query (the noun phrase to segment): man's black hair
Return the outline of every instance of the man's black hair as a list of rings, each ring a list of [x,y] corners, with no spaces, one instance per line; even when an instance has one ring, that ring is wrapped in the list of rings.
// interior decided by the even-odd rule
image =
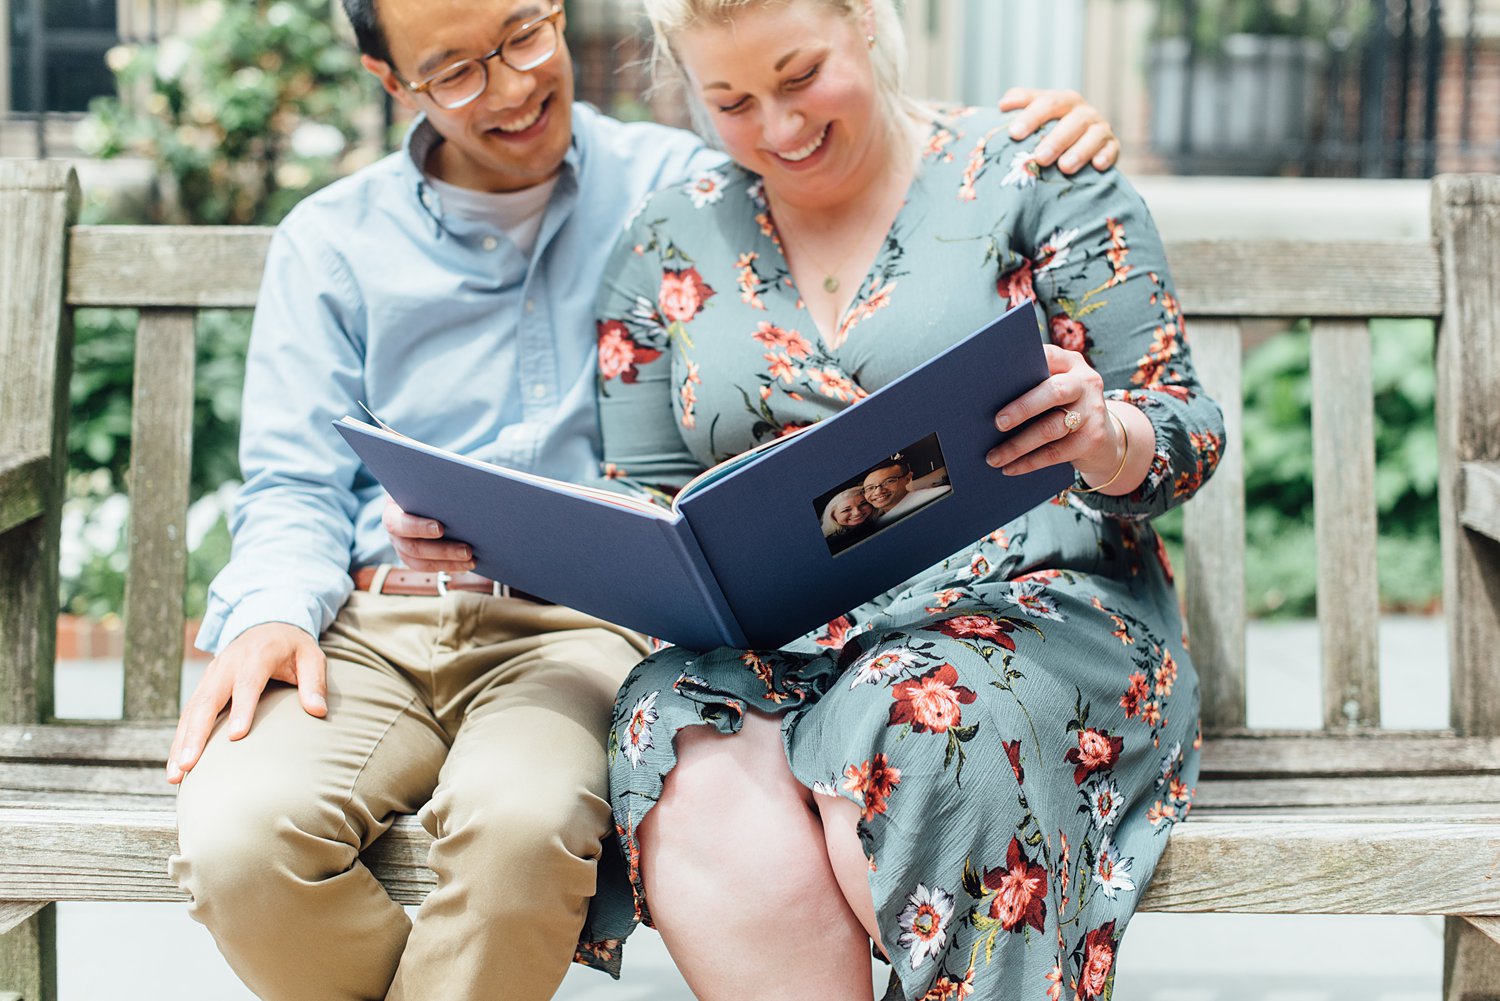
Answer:
[[[386,37],[379,20],[376,0],[342,0],[344,10],[353,28],[360,52],[390,64],[391,58]]]
[[[888,468],[893,466],[900,468],[902,475],[909,475],[913,472],[909,464],[900,453],[890,458],[890,459],[871,468],[868,472],[873,472],[878,469]]]

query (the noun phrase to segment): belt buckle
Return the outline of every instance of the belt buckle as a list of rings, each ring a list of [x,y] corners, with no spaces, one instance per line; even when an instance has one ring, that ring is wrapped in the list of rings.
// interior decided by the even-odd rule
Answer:
[[[436,588],[438,597],[445,597],[449,590],[448,586],[452,579],[450,574],[440,570],[436,575]]]

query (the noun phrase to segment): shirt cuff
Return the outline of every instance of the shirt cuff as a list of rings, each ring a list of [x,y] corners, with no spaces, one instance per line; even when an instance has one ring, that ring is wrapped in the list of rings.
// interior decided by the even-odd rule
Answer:
[[[258,625],[274,622],[286,623],[301,629],[317,640],[332,617],[317,598],[288,592],[260,591],[247,595],[225,612],[207,615],[195,639],[196,648],[216,655],[247,630]]]

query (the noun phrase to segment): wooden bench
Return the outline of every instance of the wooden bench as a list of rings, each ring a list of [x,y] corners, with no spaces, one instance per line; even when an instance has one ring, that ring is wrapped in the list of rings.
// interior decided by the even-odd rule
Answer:
[[[1178,830],[1143,904],[1147,910],[1446,915],[1445,1001],[1500,996],[1500,176],[1439,178],[1433,184],[1434,239],[1378,243],[1194,243],[1169,246],[1203,381],[1225,406],[1229,429],[1226,457],[1214,481],[1187,510],[1186,594],[1208,732],[1198,810]],[[181,901],[164,864],[176,841],[172,796],[161,775],[179,695],[195,310],[253,307],[269,232],[257,229],[74,226],[78,188],[68,169],[47,162],[0,162],[0,579],[0,930],[0,989],[36,1001],[54,996],[54,901]],[[1312,317],[1317,545],[1325,705],[1322,731],[1254,733],[1245,728],[1244,506],[1240,414],[1241,319]],[[133,502],[127,590],[124,723],[57,720],[51,697],[72,309],[89,306],[139,307],[131,490]],[[1379,728],[1371,350],[1366,321],[1373,316],[1439,318],[1438,355],[1445,597],[1452,689],[1451,728],[1418,734]],[[426,834],[410,818],[398,823],[366,856],[395,899],[415,903],[431,888]]]

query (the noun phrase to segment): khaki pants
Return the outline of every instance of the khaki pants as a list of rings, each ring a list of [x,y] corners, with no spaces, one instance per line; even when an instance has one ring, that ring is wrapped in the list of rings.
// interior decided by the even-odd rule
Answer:
[[[260,703],[250,735],[231,743],[220,720],[200,762],[182,783],[178,803],[180,853],[170,860],[171,876],[193,897],[190,913],[209,928],[230,965],[251,990],[268,1001],[549,999],[568,968],[595,884],[597,859],[609,824],[605,751],[614,694],[628,670],[645,652],[639,638],[570,609],[466,593],[428,598],[355,593],[320,642],[328,658],[328,715],[322,720],[304,713],[292,688],[274,684]],[[410,921],[358,858],[400,815],[415,812],[435,839],[429,858],[438,886]]]

